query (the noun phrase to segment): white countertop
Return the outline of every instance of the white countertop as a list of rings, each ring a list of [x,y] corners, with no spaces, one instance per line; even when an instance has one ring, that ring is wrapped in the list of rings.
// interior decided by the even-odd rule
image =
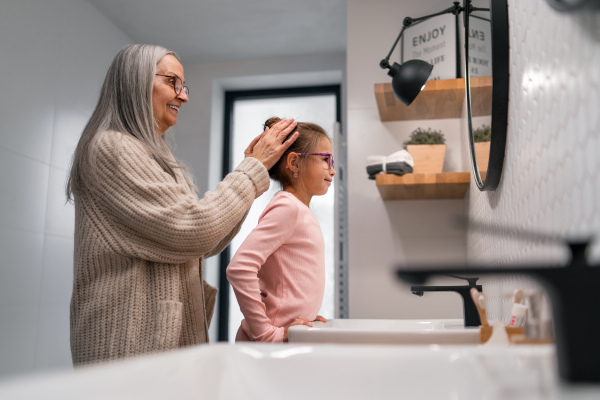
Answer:
[[[375,399],[398,398],[437,399],[600,399],[600,385],[564,385],[559,381],[556,372],[554,347],[549,345],[527,346],[489,346],[473,345],[451,346],[333,345],[252,344],[248,345],[217,344],[201,346],[66,372],[26,377],[0,382],[0,399],[149,399],[308,399]]]

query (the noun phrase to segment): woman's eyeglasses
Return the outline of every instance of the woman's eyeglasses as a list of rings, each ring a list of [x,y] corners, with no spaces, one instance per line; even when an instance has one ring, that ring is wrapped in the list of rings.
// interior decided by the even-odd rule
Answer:
[[[329,153],[296,153],[297,155],[302,156],[314,155],[319,156],[327,157],[328,167],[328,169],[330,169],[334,168],[334,164],[333,155]]]
[[[172,84],[176,94],[179,95],[183,89],[185,91],[186,95],[189,95],[189,90],[187,86],[185,86],[180,78],[176,76],[159,74],[154,75],[166,77],[173,79],[174,80],[170,83]]]

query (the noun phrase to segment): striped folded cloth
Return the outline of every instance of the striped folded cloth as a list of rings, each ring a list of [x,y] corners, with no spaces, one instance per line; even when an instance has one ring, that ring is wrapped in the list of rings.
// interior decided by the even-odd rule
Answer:
[[[367,157],[367,164],[366,168],[369,179],[374,180],[376,175],[380,173],[389,173],[398,175],[402,175],[413,172],[414,161],[411,155],[406,150],[402,150],[387,156],[375,155]]]

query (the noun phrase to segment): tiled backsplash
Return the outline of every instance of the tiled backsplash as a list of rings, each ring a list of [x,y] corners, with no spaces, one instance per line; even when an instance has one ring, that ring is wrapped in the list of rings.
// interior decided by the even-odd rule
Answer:
[[[538,239],[528,240],[519,239],[516,233],[528,231],[550,234],[557,239],[577,237],[600,233],[600,61],[600,13],[561,14],[555,11],[542,0],[509,0],[510,68],[509,117],[503,176],[497,190],[491,193],[481,192],[472,184],[469,193],[469,217],[481,221],[487,226],[485,230],[469,232],[466,255],[472,264],[482,263],[495,266],[538,263],[542,262],[552,265],[564,264],[569,256],[564,246],[553,245]],[[522,277],[483,279],[488,299],[489,316],[507,321],[511,300],[509,296],[516,287],[531,288],[536,283]],[[600,257],[600,246],[594,242],[588,254],[589,259],[597,262]],[[514,233],[509,236],[498,234],[494,228],[499,225],[513,228]]]

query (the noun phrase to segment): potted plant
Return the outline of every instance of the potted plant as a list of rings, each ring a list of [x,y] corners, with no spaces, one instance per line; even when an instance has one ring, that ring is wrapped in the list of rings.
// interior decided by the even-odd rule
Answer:
[[[444,160],[446,148],[444,134],[440,131],[429,129],[425,130],[421,128],[418,128],[411,133],[409,139],[403,143],[406,150],[410,153],[414,160],[413,173],[441,173],[443,169]]]
[[[491,126],[487,125],[483,125],[473,131],[474,144],[475,148],[476,158],[479,171],[482,172],[487,171],[488,166],[490,149],[491,137]]]

